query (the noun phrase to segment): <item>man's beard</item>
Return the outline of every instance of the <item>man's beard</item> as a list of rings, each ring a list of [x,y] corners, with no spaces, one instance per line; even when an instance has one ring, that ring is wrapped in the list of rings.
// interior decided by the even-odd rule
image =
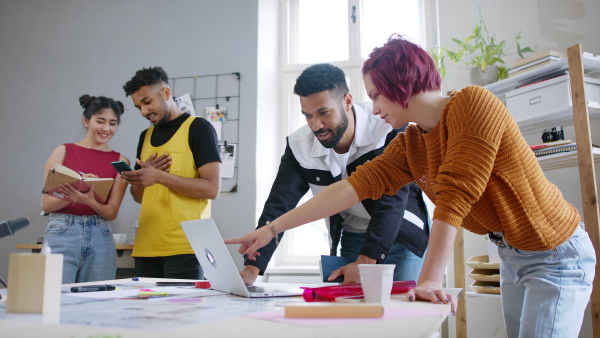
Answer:
[[[318,134],[328,131],[331,131],[331,136],[329,139],[321,141],[319,138],[319,142],[326,148],[332,148],[336,146],[339,142],[343,136],[348,126],[348,119],[346,115],[342,109],[342,120],[340,124],[334,130],[330,129],[321,129],[314,132],[314,133],[318,138]]]
[[[168,106],[166,103],[159,108],[164,111],[164,113],[162,117],[158,120],[154,126],[159,126],[165,124],[169,120],[171,113]]]

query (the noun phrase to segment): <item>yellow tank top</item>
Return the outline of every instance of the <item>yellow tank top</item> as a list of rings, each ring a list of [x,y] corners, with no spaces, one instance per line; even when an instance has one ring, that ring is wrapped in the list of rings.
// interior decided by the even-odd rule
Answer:
[[[180,222],[196,219],[210,217],[210,200],[190,198],[177,193],[160,184],[155,184],[144,189],[139,219],[139,225],[132,256],[137,257],[155,257],[194,253],[181,227]],[[150,142],[154,127],[150,127],[146,133],[140,157],[145,160],[154,153],[161,155],[168,152],[172,160],[169,173],[184,177],[198,178],[199,176],[192,153],[189,146],[189,128],[195,117],[191,115],[179,128],[170,140],[160,147],[153,147]]]

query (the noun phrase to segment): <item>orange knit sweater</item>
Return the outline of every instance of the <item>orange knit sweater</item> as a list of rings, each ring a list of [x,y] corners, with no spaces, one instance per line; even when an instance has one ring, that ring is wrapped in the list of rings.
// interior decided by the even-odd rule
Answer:
[[[417,125],[409,125],[404,133],[399,134],[380,156],[360,167],[348,179],[361,200],[367,198],[378,199],[384,194],[394,194],[405,184],[415,180],[436,206],[433,218],[445,221],[457,227],[461,226],[477,234],[502,231],[507,242],[513,247],[524,250],[540,251],[554,248],[569,238],[579,224],[580,217],[576,209],[564,199],[559,189],[546,179],[533,153],[528,146],[515,122],[504,104],[489,91],[481,87],[469,86],[451,96],[436,127],[427,133]]]

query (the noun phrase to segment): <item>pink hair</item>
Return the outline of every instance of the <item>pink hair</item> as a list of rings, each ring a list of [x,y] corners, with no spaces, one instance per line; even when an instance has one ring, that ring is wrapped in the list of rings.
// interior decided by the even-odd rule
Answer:
[[[369,54],[369,58],[365,62],[362,69],[363,76],[369,73],[377,92],[374,96],[381,94],[391,101],[400,103],[403,107],[407,109],[409,99],[414,95],[426,90],[439,91],[441,87],[441,76],[437,70],[434,62],[428,53],[416,44],[407,40],[403,35],[393,34],[383,46],[377,47]]]

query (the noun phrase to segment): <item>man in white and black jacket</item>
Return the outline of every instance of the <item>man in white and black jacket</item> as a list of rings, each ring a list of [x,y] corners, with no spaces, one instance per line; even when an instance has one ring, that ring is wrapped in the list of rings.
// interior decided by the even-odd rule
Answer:
[[[276,177],[258,223],[258,228],[294,208],[310,188],[315,195],[327,186],[349,176],[360,165],[378,156],[401,130],[394,129],[379,117],[372,115],[372,102],[354,104],[347,85],[344,72],[339,68],[329,64],[318,64],[305,69],[297,80],[294,91],[299,96],[303,114],[307,120],[307,124],[288,136],[286,149]],[[344,274],[344,283],[360,283],[357,264],[389,263],[396,264],[394,280],[418,280],[429,236],[429,224],[426,206],[420,189],[415,182],[404,187],[394,195],[385,195],[379,200],[367,199],[340,213],[326,219],[330,237],[330,255],[337,255],[337,243],[341,243],[341,255],[349,258],[351,263],[333,272],[328,279],[332,280]],[[277,246],[275,239],[259,250],[260,255],[254,260],[245,260],[245,268],[240,273],[247,285],[252,285],[259,274],[263,274]]]

